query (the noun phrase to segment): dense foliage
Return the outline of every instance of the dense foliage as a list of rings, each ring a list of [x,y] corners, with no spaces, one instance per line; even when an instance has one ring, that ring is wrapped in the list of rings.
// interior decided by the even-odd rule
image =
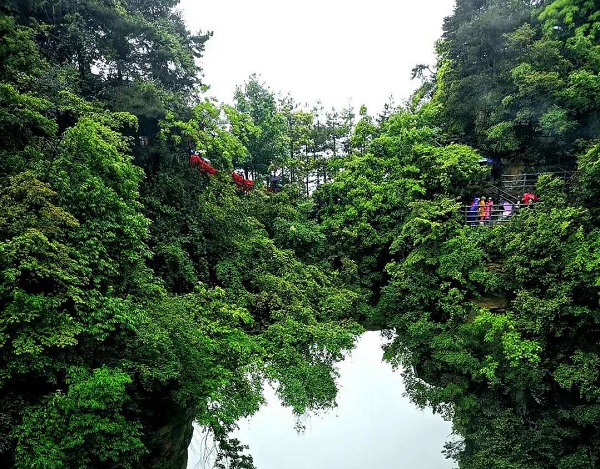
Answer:
[[[315,197],[322,202],[321,221],[343,272],[353,267],[359,285],[370,294],[370,319],[383,328],[389,339],[384,358],[402,367],[409,396],[420,406],[431,406],[453,422],[456,438],[447,444],[446,452],[464,468],[586,468],[599,466],[599,310],[598,227],[597,144],[599,111],[595,83],[599,75],[596,3],[566,0],[552,2],[458,1],[454,14],[446,20],[444,36],[438,44],[438,69],[427,79],[408,106],[368,132],[368,140],[346,164],[333,183],[320,188]],[[539,171],[556,164],[580,170],[578,183],[567,188],[562,180],[549,174],[539,178],[536,191],[544,203],[522,211],[505,224],[476,228],[467,225],[458,207],[489,190],[483,168],[478,163],[482,155]],[[426,66],[415,67],[415,74],[423,77]]]
[[[454,14],[446,19],[443,38],[438,45],[439,63],[434,99],[441,107],[441,123],[449,134],[477,147],[491,155],[515,159],[538,168],[542,166],[573,165],[577,153],[584,152],[587,145],[595,140],[599,130],[597,14],[596,2],[574,1],[541,2],[496,0],[488,1],[458,1]]]
[[[363,107],[358,111],[300,107],[291,96],[279,97],[255,74],[237,88],[232,107],[206,97],[197,61],[211,33],[189,33],[176,9],[177,1],[18,1],[0,5],[0,460],[16,467],[179,467],[185,459],[193,419],[212,432],[219,447],[218,466],[253,467],[241,444],[228,436],[238,418],[254,413],[262,402],[262,383],[274,383],[283,402],[299,413],[326,408],[335,403],[335,366],[361,330],[357,322],[381,328],[388,339],[384,358],[402,368],[411,400],[451,418],[456,435],[445,450],[463,468],[587,468],[600,466],[600,314],[600,213],[598,207],[600,92],[598,4],[588,1],[459,0],[437,45],[437,68],[415,67],[424,84],[402,109],[389,105],[376,119]],[[491,188],[490,172],[483,156],[520,168],[578,168],[578,184],[569,186],[550,174],[539,177],[536,191],[543,202],[496,226],[466,226],[459,207]],[[187,164],[190,149],[205,157],[218,172],[210,176]],[[230,180],[236,168],[255,181],[255,190],[242,192]],[[274,177],[281,178],[282,190],[264,190]]]
[[[255,178],[266,177],[275,158],[285,161],[289,131],[270,90],[254,78],[234,109],[203,97],[197,58],[210,34],[189,34],[173,2],[18,2],[2,4],[0,19],[0,461],[18,467],[179,467],[186,457],[193,419],[212,431],[220,449],[219,460],[251,468],[251,458],[240,454],[243,447],[227,436],[237,420],[256,411],[262,401],[262,382],[274,383],[282,400],[299,413],[331,406],[335,401],[335,365],[362,329],[354,322],[362,297],[350,290],[323,257],[325,238],[322,229],[311,219],[312,205],[293,184],[283,193],[267,195],[262,187],[247,195],[235,189],[228,172],[237,167],[247,168]],[[212,179],[186,164],[189,149],[201,150],[221,172]],[[263,101],[272,106],[258,113]]]

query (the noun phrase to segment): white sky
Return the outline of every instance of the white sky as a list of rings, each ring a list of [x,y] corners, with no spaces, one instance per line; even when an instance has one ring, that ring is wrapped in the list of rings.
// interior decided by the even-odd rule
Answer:
[[[443,18],[452,12],[455,0],[371,0],[358,2],[350,0],[183,0],[180,5],[189,28],[195,32],[200,29],[214,31],[214,36],[208,41],[202,64],[205,75],[204,82],[212,87],[209,94],[225,102],[231,102],[235,87],[246,81],[251,73],[258,73],[274,92],[290,93],[299,103],[308,102],[312,107],[320,98],[326,109],[334,106],[339,109],[351,103],[355,107],[366,104],[371,115],[377,114],[392,94],[397,104],[410,95],[418,83],[410,80],[411,69],[418,63],[434,64],[434,42],[440,36]]]

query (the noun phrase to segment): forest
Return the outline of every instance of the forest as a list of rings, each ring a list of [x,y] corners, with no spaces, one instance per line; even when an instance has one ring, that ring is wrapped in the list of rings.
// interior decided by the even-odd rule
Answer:
[[[372,116],[367,109],[326,109],[318,102],[308,107],[273,91],[257,74],[238,85],[231,106],[211,99],[199,63],[212,32],[189,32],[174,0],[5,0],[0,6],[0,459],[5,467],[30,468],[98,467],[184,468],[194,420],[212,434],[219,451],[215,467],[254,468],[252,457],[231,433],[239,419],[254,414],[263,403],[262,384],[274,384],[278,397],[298,415],[335,407],[337,365],[366,328],[381,330],[387,341],[382,357],[402,372],[410,400],[451,420],[455,436],[443,450],[462,469],[568,469],[600,467],[600,161],[600,3],[592,0],[458,0],[436,44],[436,64],[416,64],[412,75],[421,84],[408,101]],[[535,174],[536,204],[521,208],[501,223],[466,223],[463,211],[475,197],[496,192],[508,198],[502,173]],[[191,165],[190,154],[204,163]]]

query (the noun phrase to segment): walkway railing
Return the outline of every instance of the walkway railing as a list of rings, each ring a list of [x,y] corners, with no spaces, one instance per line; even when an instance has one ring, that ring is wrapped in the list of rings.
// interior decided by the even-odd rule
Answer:
[[[543,202],[533,202],[529,204],[508,204],[505,206],[499,204],[492,206],[490,210],[481,208],[481,212],[478,206],[478,209],[474,211],[471,210],[471,206],[461,206],[460,211],[465,224],[475,227],[478,226],[489,226],[504,223],[508,221],[520,211],[528,208],[532,208]]]
[[[540,172],[532,173],[510,174],[501,174],[501,185],[503,190],[515,197],[520,197],[524,193],[534,191],[539,176],[543,174],[551,174],[555,177],[562,179],[565,183],[567,190],[576,181],[579,176],[579,171],[559,171],[557,172]]]
[[[520,196],[511,194],[512,193],[507,192],[499,187],[495,186],[488,187],[487,193],[495,199],[493,200],[505,200],[512,204],[517,204],[520,200]]]

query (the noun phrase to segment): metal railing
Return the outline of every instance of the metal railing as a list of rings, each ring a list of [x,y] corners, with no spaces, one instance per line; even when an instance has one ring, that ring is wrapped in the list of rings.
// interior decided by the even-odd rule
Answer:
[[[505,200],[512,204],[517,204],[520,200],[519,196],[516,196],[506,191],[499,187],[495,186],[491,186],[488,190],[489,195],[493,197],[496,200]]]
[[[473,227],[480,226],[490,226],[507,222],[518,213],[522,210],[528,208],[532,208],[543,202],[533,202],[528,204],[514,204],[508,203],[504,205],[500,204],[495,204],[491,207],[478,206],[475,211],[472,210],[470,205],[461,206],[460,211],[465,224]]]
[[[550,174],[565,181],[565,185],[567,190],[574,184],[579,176],[579,171],[560,171],[556,172],[540,172],[532,173],[510,174],[501,174],[501,186],[504,191],[514,197],[520,197],[524,193],[534,191],[539,176],[543,174]]]

